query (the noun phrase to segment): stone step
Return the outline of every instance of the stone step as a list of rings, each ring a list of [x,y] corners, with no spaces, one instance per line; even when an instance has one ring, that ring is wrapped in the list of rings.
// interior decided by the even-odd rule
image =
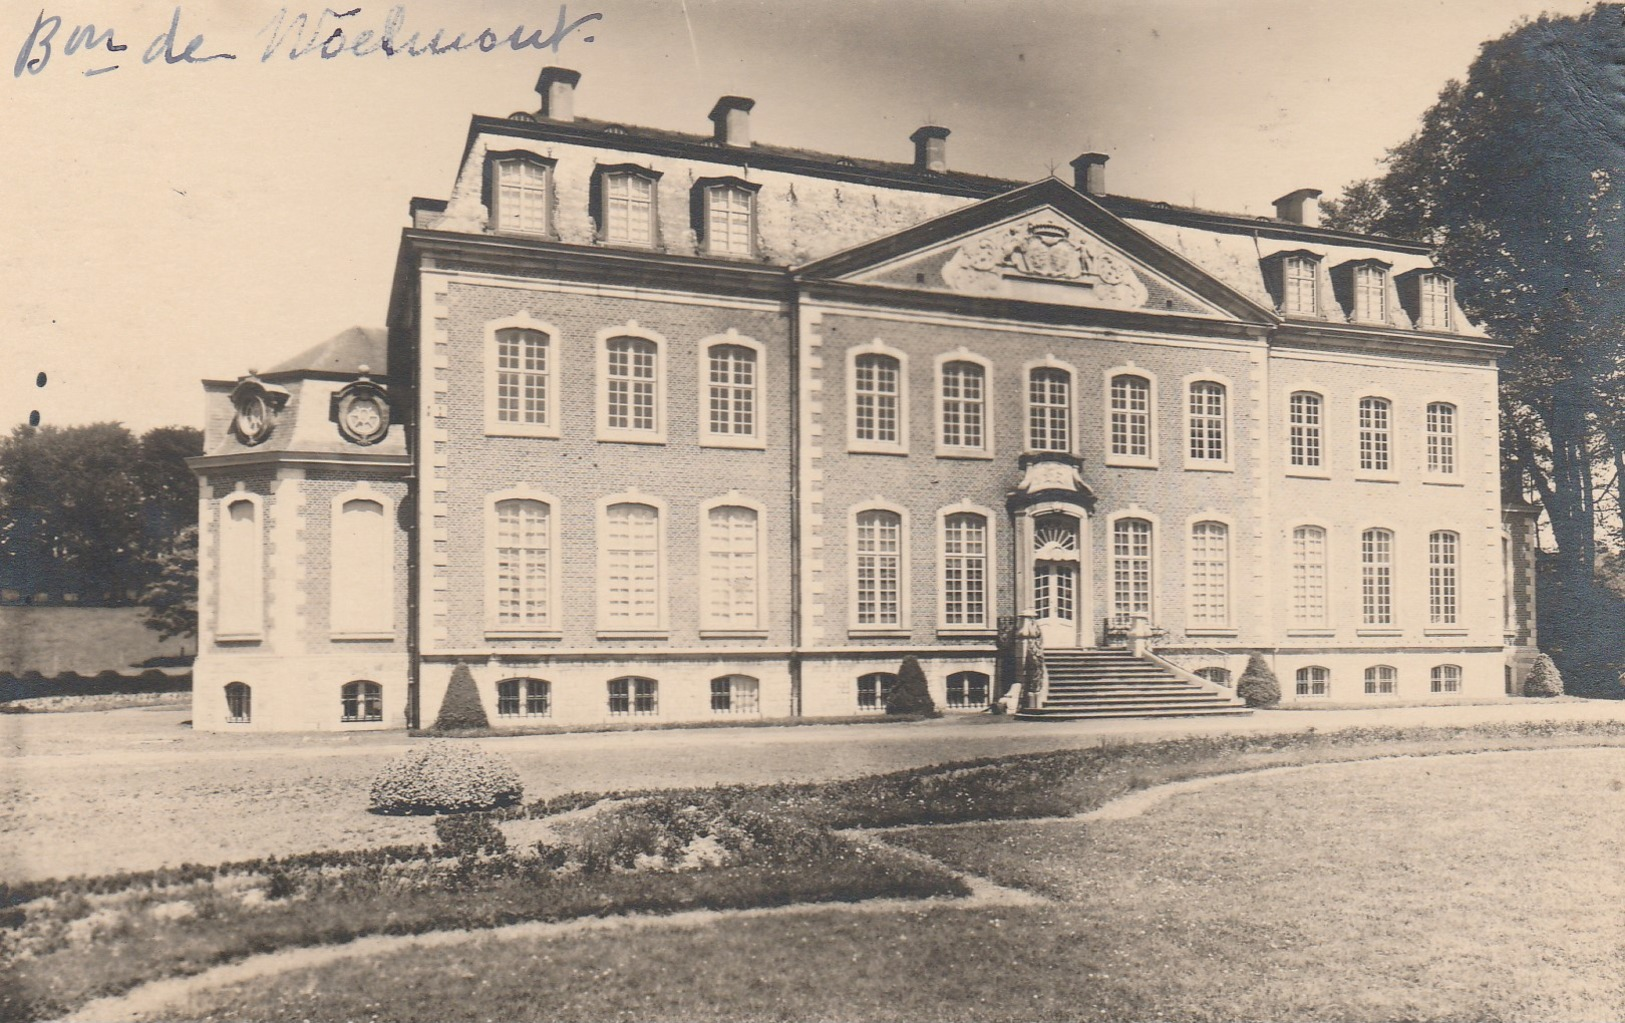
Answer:
[[[1129,707],[1134,706],[1161,707],[1171,705],[1228,705],[1236,702],[1221,697],[1209,695],[1169,695],[1165,696],[1124,696],[1089,698],[1069,698],[1045,700],[1044,707]]]
[[[1021,711],[1015,715],[1018,719],[1033,721],[1049,721],[1136,718],[1165,718],[1199,716],[1245,716],[1252,712],[1243,705],[1212,705],[1203,707],[1160,709],[1139,708],[1127,710],[1107,710],[1092,708],[1085,710],[1064,709],[1048,710],[1044,709]]]

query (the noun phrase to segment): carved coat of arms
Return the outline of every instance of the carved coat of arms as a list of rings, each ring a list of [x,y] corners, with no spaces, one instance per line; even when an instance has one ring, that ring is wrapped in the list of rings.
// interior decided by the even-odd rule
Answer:
[[[942,269],[943,280],[956,290],[973,293],[1123,307],[1143,307],[1148,293],[1131,266],[1071,226],[1045,219],[1032,219],[981,235],[963,244]],[[1071,295],[1041,295],[1024,285],[1034,283],[1078,286]]]

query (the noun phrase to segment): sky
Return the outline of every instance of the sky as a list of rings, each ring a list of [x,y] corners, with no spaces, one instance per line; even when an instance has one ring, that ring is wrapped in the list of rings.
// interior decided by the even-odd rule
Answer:
[[[387,56],[375,47],[394,0],[346,0],[342,24],[365,53],[290,57],[291,36],[266,60],[271,26],[307,15],[305,38],[325,8],[264,0],[35,0],[0,5],[0,176],[8,203],[0,243],[0,430],[38,415],[48,425],[118,420],[138,432],[160,425],[202,425],[202,378],[232,378],[271,365],[352,325],[382,326],[409,198],[448,195],[471,115],[537,110],[534,80],[549,63],[581,71],[575,112],[584,117],[706,134],[710,107],[721,94],[753,97],[752,136],[759,141],[904,162],[913,157],[908,135],[923,123],[946,125],[950,168],[1035,181],[1088,150],[1109,153],[1108,191],[1238,213],[1269,214],[1271,199],[1301,186],[1337,190],[1379,171],[1379,158],[1413,131],[1447,80],[1462,77],[1482,44],[1529,16],[1583,12],[1590,0],[769,0],[569,0],[430,0],[400,0],[401,36],[543,30],[540,37],[594,13],[551,48]],[[172,51],[146,51],[179,20]]]

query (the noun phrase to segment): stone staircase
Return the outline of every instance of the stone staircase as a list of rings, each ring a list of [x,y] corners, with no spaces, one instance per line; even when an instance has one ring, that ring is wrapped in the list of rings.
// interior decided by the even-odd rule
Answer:
[[[1053,720],[1228,715],[1249,715],[1246,705],[1230,691],[1187,681],[1155,663],[1120,650],[1052,649],[1044,653],[1049,682],[1043,706],[1019,712],[1016,717],[1029,720]]]

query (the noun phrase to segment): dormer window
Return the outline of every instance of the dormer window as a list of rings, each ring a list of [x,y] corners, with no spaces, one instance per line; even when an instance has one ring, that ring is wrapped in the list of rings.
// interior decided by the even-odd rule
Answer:
[[[1354,299],[1353,318],[1358,321],[1381,322],[1386,319],[1386,290],[1387,272],[1381,267],[1371,263],[1354,267],[1353,282],[1353,293]]]
[[[1396,279],[1401,300],[1414,322],[1417,329],[1435,331],[1452,331],[1453,281],[1449,274],[1433,269],[1417,269],[1399,275]]]
[[[492,230],[500,233],[546,235],[550,232],[551,188],[551,164],[530,154],[496,154],[491,157],[488,166],[487,201],[491,211]]]
[[[707,255],[749,257],[755,255],[755,203],[757,186],[738,179],[703,179],[696,184],[694,193],[693,226]]]
[[[1321,316],[1319,282],[1321,257],[1313,252],[1299,251],[1276,253],[1264,259],[1266,281],[1281,312],[1288,315],[1305,316]]]
[[[601,168],[595,180],[595,207],[601,239],[605,242],[650,247],[657,245],[657,173],[642,168],[622,166]]]

